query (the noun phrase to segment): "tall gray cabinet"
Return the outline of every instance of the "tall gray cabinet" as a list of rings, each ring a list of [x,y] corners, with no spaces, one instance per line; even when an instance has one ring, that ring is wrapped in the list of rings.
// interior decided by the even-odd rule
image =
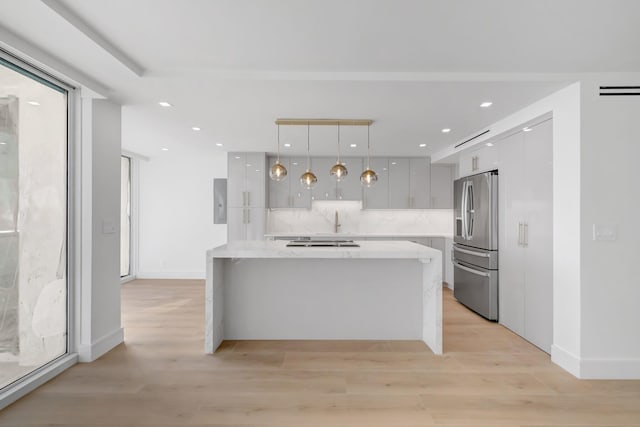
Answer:
[[[266,207],[266,185],[267,165],[265,153],[232,153],[228,153],[228,174],[227,201],[228,209],[227,217],[228,241],[241,240],[264,240]]]

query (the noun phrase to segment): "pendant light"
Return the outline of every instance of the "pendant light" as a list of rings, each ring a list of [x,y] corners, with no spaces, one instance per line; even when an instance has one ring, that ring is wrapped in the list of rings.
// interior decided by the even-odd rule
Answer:
[[[278,123],[277,128],[278,141],[277,150],[277,159],[275,163],[271,168],[269,174],[271,179],[278,182],[282,181],[286,178],[287,174],[287,170],[284,165],[280,164],[280,134],[279,132],[280,126]]]
[[[337,128],[337,132],[338,154],[337,161],[335,165],[330,169],[330,175],[338,181],[338,182],[348,175],[347,168],[341,163],[340,156],[340,124],[338,121]]]
[[[361,184],[366,187],[371,187],[377,182],[378,178],[376,173],[371,169],[370,164],[370,134],[369,136],[370,125],[367,125],[367,167],[362,173],[360,177]]]
[[[310,128],[308,121],[307,124],[308,132],[307,145],[307,167],[306,171],[301,175],[300,180],[301,184],[307,189],[312,189],[317,183],[317,178],[315,174],[311,171],[310,166]]]

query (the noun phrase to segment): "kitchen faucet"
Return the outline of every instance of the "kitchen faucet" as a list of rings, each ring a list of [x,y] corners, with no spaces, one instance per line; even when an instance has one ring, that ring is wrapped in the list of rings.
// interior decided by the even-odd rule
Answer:
[[[338,212],[336,209],[335,213],[334,230],[335,233],[338,233],[339,229],[340,226],[341,228],[341,224],[339,223],[339,219]]]

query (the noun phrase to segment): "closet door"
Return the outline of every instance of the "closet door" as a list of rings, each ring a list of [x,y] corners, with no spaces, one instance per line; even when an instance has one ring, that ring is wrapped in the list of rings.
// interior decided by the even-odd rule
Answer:
[[[550,354],[553,335],[553,230],[552,206],[553,184],[552,121],[548,120],[532,128],[531,132],[523,132],[525,163],[524,170],[527,201],[526,207],[525,250],[526,254],[524,270],[525,282],[525,330],[524,337],[543,350]]]
[[[499,322],[519,335],[524,336],[525,328],[524,251],[522,240],[524,229],[525,211],[528,204],[524,188],[525,184],[525,179],[523,171],[524,163],[524,143],[522,131],[502,141],[499,147],[500,164],[499,177],[499,285]]]

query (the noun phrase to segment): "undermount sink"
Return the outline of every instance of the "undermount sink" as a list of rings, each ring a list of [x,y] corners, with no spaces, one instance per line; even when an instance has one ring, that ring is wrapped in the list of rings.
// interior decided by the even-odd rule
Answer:
[[[290,247],[359,247],[359,245],[352,240],[317,240],[306,239],[302,240],[292,240],[285,246]]]

